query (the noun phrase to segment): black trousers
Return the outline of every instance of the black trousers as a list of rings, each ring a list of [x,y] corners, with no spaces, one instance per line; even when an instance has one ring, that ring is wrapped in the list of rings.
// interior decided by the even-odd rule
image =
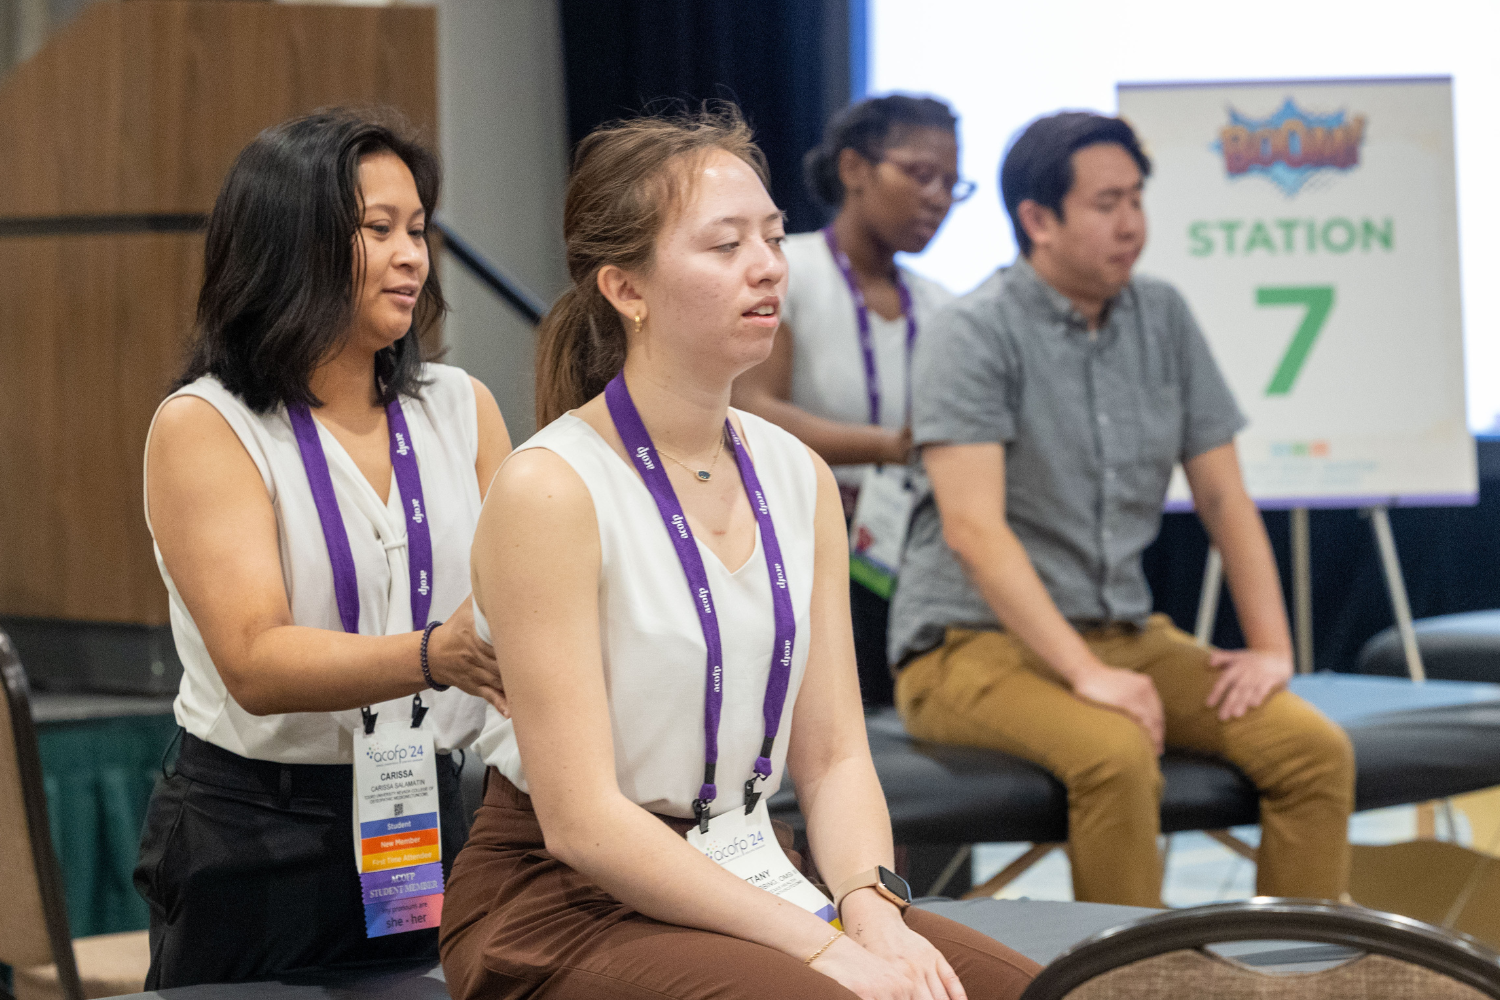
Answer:
[[[863,704],[868,708],[886,707],[894,704],[894,685],[887,652],[889,602],[857,582],[850,580],[851,614],[857,665]]]
[[[147,812],[134,884],[149,905],[151,962],[145,989],[268,979],[299,970],[437,958],[437,929],[367,939],[352,828],[352,765],[290,765],[247,759],[184,733],[176,770],[157,782]],[[468,836],[458,779],[461,761],[441,754],[437,765],[444,875]]]

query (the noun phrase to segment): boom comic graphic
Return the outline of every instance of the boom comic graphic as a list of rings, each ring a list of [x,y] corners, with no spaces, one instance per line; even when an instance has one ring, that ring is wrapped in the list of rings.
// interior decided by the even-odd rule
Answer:
[[[1366,124],[1365,116],[1358,114],[1350,116],[1343,110],[1327,115],[1312,114],[1299,108],[1289,96],[1274,113],[1265,119],[1253,119],[1229,107],[1230,123],[1221,130],[1219,140],[1211,147],[1222,153],[1227,174],[1232,178],[1253,174],[1262,175],[1278,186],[1288,197],[1296,195],[1311,178],[1323,171],[1348,171],[1359,165]]]

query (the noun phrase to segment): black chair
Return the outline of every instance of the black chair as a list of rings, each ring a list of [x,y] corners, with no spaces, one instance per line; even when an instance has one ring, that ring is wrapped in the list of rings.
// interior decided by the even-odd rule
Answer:
[[[1344,1000],[1458,1000],[1500,996],[1500,954],[1472,939],[1400,916],[1350,906],[1261,897],[1253,900],[1165,912],[1102,932],[1056,958],[1030,985],[1020,1000],[1140,1000],[1157,997],[1255,998],[1261,1000],[1337,997]],[[1309,942],[1337,948],[1300,948],[1226,958],[1205,948],[1230,942]],[[1273,971],[1298,959],[1325,967],[1292,975]]]
[[[970,895],[992,895],[1067,839],[1067,800],[1065,787],[1041,767],[1000,752],[925,742],[907,736],[894,709],[881,709],[866,718],[872,756],[890,811],[896,844],[942,846],[953,858],[941,875],[912,886],[919,893],[940,895],[968,856],[969,845],[984,842],[1031,842],[1035,847]],[[1356,811],[1421,802],[1500,784],[1500,700],[1378,713],[1344,722],[1357,759]],[[1259,800],[1254,785],[1230,764],[1216,759],[1169,751],[1161,761],[1165,784],[1161,809],[1162,832],[1203,831],[1253,861],[1254,849],[1230,836],[1227,828],[1258,823]],[[771,816],[789,823],[800,835],[805,825],[789,785],[769,801]]]
[[[26,676],[9,636],[0,631],[0,842],[8,846],[0,855],[0,881],[4,884],[5,905],[0,907],[0,961],[13,967],[15,1000],[83,1000],[88,997],[109,997],[141,989],[150,957],[145,931],[71,939],[60,870],[52,847],[40,760]],[[0,1000],[12,999],[0,988]]]
[[[1486,682],[1500,682],[1500,610],[1485,610],[1418,619],[1413,624],[1426,675],[1433,679]],[[1357,667],[1360,673],[1393,676],[1407,676],[1407,668],[1399,634],[1393,625],[1372,637],[1360,651]]]

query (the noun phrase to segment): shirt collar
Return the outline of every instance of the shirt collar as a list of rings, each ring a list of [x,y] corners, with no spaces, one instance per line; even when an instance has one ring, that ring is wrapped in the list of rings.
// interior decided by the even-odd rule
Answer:
[[[1088,326],[1087,321],[1068,298],[1040,277],[1026,258],[1019,255],[1009,271],[1014,275],[1015,287],[1028,307],[1039,311],[1052,320],[1063,323],[1067,328],[1086,333]],[[1099,332],[1106,331],[1112,319],[1124,304],[1126,297],[1123,291],[1105,304],[1101,317]]]

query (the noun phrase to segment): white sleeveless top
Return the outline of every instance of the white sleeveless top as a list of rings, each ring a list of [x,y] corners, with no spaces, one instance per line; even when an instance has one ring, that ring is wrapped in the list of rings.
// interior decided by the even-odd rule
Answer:
[[[869,422],[868,392],[853,297],[820,231],[792,235],[782,244],[789,269],[788,291],[781,314],[794,332],[791,402],[809,413],[842,423],[865,424]],[[906,344],[907,326],[904,317],[887,320],[872,309],[868,313],[881,399],[880,426],[899,431],[904,426],[907,377]],[[920,339],[938,311],[955,297],[942,286],[903,267],[901,276],[910,292]],[[833,471],[841,485],[858,487],[868,465],[834,466]]]
[[[401,399],[418,461],[430,526],[434,563],[431,618],[446,619],[471,592],[469,555],[481,504],[477,480],[478,426],[474,390],[467,374],[457,368],[429,363],[422,373],[428,383],[420,397]],[[283,577],[294,625],[342,632],[327,546],[294,433],[284,407],[258,415],[213,377],[203,377],[167,398],[192,395],[211,403],[231,426],[260,472],[275,511]],[[156,561],[167,589],[175,647],[185,669],[173,710],[180,725],[198,738],[247,758],[299,764],[351,764],[353,730],[361,721],[360,710],[251,716],[228,692],[156,546]],[[387,502],[383,502],[348,454],[314,416],[357,572],[361,635],[388,635],[413,631],[404,507],[394,475]],[[431,707],[439,750],[469,746],[482,727],[484,701],[453,688],[444,692],[423,691],[423,702]],[[388,718],[410,713],[410,697],[374,706]]]
[[[651,494],[635,470],[584,421],[570,413],[558,418],[515,451],[542,447],[560,456],[578,473],[590,493],[598,525],[602,559],[598,591],[602,654],[619,788],[627,798],[651,812],[688,819],[703,777],[706,644],[686,577]],[[746,563],[732,573],[704,543],[698,543],[720,621],[724,674],[714,815],[744,805],[743,789],[764,738],[763,704],[774,641],[773,605],[760,534]],[[736,411],[771,511],[788,576],[796,623],[796,638],[786,702],[772,754],[773,774],[758,786],[767,796],[780,788],[797,694],[806,668],[815,547],[816,471],[805,446],[785,431],[753,415]],[[483,758],[524,791],[529,791],[512,723],[487,707],[484,731],[476,745]],[[490,626],[476,606],[476,623],[481,636],[490,638]]]

